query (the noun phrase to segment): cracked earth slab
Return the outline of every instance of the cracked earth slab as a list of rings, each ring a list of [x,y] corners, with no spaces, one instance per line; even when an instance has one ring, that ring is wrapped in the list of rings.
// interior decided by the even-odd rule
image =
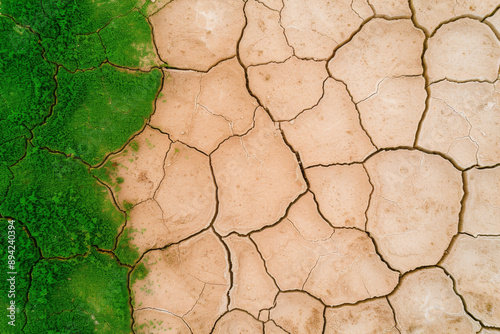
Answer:
[[[464,307],[459,296],[456,295],[453,289],[453,282],[442,269],[436,268],[429,268],[412,272],[404,275],[397,290],[392,294],[388,298],[395,312],[397,324],[402,333],[413,333],[417,332],[424,333],[475,333],[480,330],[481,326],[465,312]]]
[[[148,275],[144,279],[136,281],[132,286],[132,290],[135,309],[159,308],[182,319],[194,333],[209,333],[218,318],[225,312],[227,303],[227,293],[229,289],[229,268],[226,250],[220,240],[212,231],[208,230],[190,239],[163,250],[150,251],[140,262],[148,271]]]
[[[167,70],[161,97],[157,101],[157,109],[151,120],[151,125],[169,134],[173,140],[179,140],[208,154],[215,150],[221,142],[233,135],[242,135],[253,126],[253,115],[258,105],[256,100],[247,92],[244,69],[240,65],[235,57],[222,62],[206,73],[191,71]]]
[[[337,163],[347,163],[363,161],[370,154],[376,151],[368,136],[361,126],[359,119],[359,115],[346,87],[343,83],[330,78],[324,83],[324,96],[313,109],[306,110],[293,120],[281,123],[281,127],[288,142],[299,152],[304,167],[321,164],[325,165]]]
[[[428,73],[431,83],[444,79],[448,79],[460,81],[471,80],[484,80],[493,81],[497,78],[500,61],[500,42],[490,27],[476,20],[468,18],[464,18],[442,25],[428,41],[428,48],[425,53],[425,60],[428,67]]]
[[[244,25],[243,1],[217,0],[177,0],[171,2],[150,17],[154,36],[160,58],[173,67],[203,71],[207,71],[221,60],[236,56],[236,46]]]
[[[421,60],[421,56],[423,49],[424,35],[422,31],[416,28],[409,19],[390,20],[379,18],[368,21],[354,36],[350,42],[344,45],[335,52],[334,57],[328,62],[328,68],[333,77],[345,82],[355,102],[363,100],[376,92],[379,82],[385,78],[409,75],[421,75],[423,71]]]
[[[463,194],[461,173],[448,161],[437,155],[433,155],[417,151],[401,150],[380,152],[367,161],[365,165],[374,187],[373,195],[367,213],[367,229],[376,241],[381,255],[395,268],[401,271],[409,271],[420,266],[436,264],[441,258],[452,238],[457,233],[461,198]]]
[[[295,57],[291,57],[282,63],[271,63],[259,66],[255,66],[249,67],[248,72],[249,88],[267,110],[268,109],[274,120],[289,120],[294,118],[305,109],[311,108],[317,104],[323,94],[322,88],[324,82],[328,75],[325,66],[325,62],[309,60],[302,60]]]
[[[243,137],[232,137],[221,145],[212,155],[212,164],[216,183],[218,187],[219,209],[214,224],[215,230],[223,236],[233,232],[245,234],[274,223],[282,217],[290,203],[306,190],[306,185],[297,162],[296,157],[283,140],[281,133],[261,107],[256,111],[255,122],[255,127]]]
[[[116,167],[113,182],[120,178],[120,188],[105,180],[128,219],[120,240],[139,252],[133,271],[145,273],[131,284],[136,334],[142,333],[139,325],[160,324],[152,333],[161,333],[160,327],[183,333],[262,333],[267,334],[306,333],[497,333],[500,325],[498,242],[500,134],[497,82],[500,64],[500,11],[492,1],[364,0],[345,1],[253,0],[244,1],[178,0],[159,4],[149,18],[160,59],[168,64],[154,114],[143,132],[132,141],[121,151],[106,160]]]
[[[251,235],[263,257],[270,275],[274,277],[280,290],[303,290],[320,299],[327,305],[338,305],[346,303],[354,303],[361,300],[387,294],[397,285],[398,273],[389,269],[376,253],[372,240],[364,232],[354,229],[333,229],[318,213],[312,195],[308,194],[299,199],[291,208],[286,218],[277,225]]]
[[[385,333],[394,334],[399,333],[395,323],[393,311],[385,298],[374,299],[355,305],[347,305],[334,308],[327,308],[325,316],[326,322],[325,334],[351,334],[364,333],[368,334]]]
[[[359,28],[363,21],[373,15],[371,8],[365,1],[360,1],[342,0],[338,1],[298,0],[283,0],[284,6],[281,12],[282,23],[288,40],[298,57],[305,58],[326,60],[330,57],[333,49],[346,40]]]
[[[444,260],[442,264],[456,281],[456,290],[463,296],[469,312],[486,325],[491,326],[500,327],[500,287],[499,283],[500,261],[498,256],[500,249],[500,239],[497,237],[492,237],[480,236],[476,238],[466,235],[459,235],[453,245],[449,254]]]
[[[493,0],[482,1],[466,0],[457,1],[453,0],[413,0],[412,2],[415,9],[415,16],[418,24],[424,27],[429,33],[433,33],[436,28],[442,23],[457,17],[468,15],[481,18],[487,16],[495,10],[498,5],[498,2]]]
[[[468,196],[465,205],[466,209],[464,214],[462,231],[476,236],[481,234],[484,235],[500,235],[500,167],[489,169],[479,169],[475,168],[465,172],[468,188]]]
[[[430,150],[443,153],[451,157],[460,167],[465,168],[475,165],[486,166],[496,164],[500,159],[500,109],[497,104],[500,100],[500,95],[497,90],[499,83],[476,82],[456,83],[446,80],[430,85],[430,95],[428,112],[422,123],[421,130],[417,145]]]

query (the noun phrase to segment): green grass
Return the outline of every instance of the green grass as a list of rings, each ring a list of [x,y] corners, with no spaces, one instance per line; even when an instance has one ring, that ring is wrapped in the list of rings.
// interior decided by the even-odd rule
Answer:
[[[39,259],[39,253],[33,241],[24,230],[21,222],[17,221],[13,224],[15,233],[15,242],[9,242],[7,237],[8,235],[8,219],[0,219],[0,223],[2,246],[0,249],[0,258],[4,266],[4,270],[0,271],[0,289],[3,293],[0,296],[0,308],[5,311],[10,304],[10,300],[14,300],[18,309],[16,313],[15,327],[8,325],[7,321],[11,320],[4,316],[0,324],[0,332],[5,334],[16,333],[20,333],[19,329],[25,324],[26,320],[25,314],[22,310],[24,309],[27,296],[30,279],[30,271],[35,262]],[[8,294],[10,284],[7,280],[10,276],[7,269],[8,256],[12,254],[15,258],[15,282],[15,296],[11,299]],[[16,249],[9,249],[14,252],[10,254],[8,246],[14,246]]]
[[[93,248],[87,256],[79,256],[65,261],[57,260],[40,260],[34,268],[32,286],[30,290],[30,298],[26,308],[28,320],[28,324],[25,329],[25,333],[29,334],[52,333],[79,333],[126,334],[130,333],[131,315],[128,303],[129,294],[127,287],[127,279],[128,269],[117,264],[116,260],[107,254],[101,254]]]
[[[38,42],[38,38],[27,29],[15,25],[10,18],[0,16],[0,105],[0,121],[5,122],[1,126],[24,126],[31,129],[42,122],[49,113],[49,108],[54,100],[55,82],[52,78],[55,73],[55,66],[45,61],[42,56],[43,51]],[[8,130],[2,129],[2,135]]]
[[[131,323],[127,277],[129,269],[121,266],[113,255],[98,252],[96,248],[111,250],[120,227],[125,222],[125,214],[116,207],[106,187],[99,183],[98,178],[117,190],[124,179],[115,174],[118,166],[108,162],[98,169],[88,167],[98,165],[111,152],[117,151],[143,126],[153,110],[153,102],[161,84],[162,74],[157,68],[147,73],[120,69],[115,66],[145,68],[158,65],[147,16],[164,4],[163,0],[154,3],[144,0],[84,0],[72,1],[50,0],[0,0],[0,132],[0,216],[13,217],[18,225],[16,247],[17,266],[16,299],[18,310],[14,332],[5,319],[0,325],[0,333],[20,333],[23,326],[25,334],[50,333],[131,333]],[[123,262],[132,264],[139,256],[137,249],[131,246],[130,230],[125,229],[115,252]],[[143,279],[148,271],[140,263],[131,275],[132,282]],[[9,301],[6,293],[0,296],[0,306],[6,309]],[[7,291],[5,270],[0,275],[2,291]],[[4,264],[8,259],[8,247],[3,247],[0,252]],[[6,229],[6,220],[0,218],[0,228]],[[130,211],[131,203],[124,203],[126,210]],[[131,150],[137,150],[136,143],[131,143]],[[5,229],[1,238],[8,236]]]
[[[133,245],[131,242],[133,240],[132,233],[136,232],[136,230],[130,228],[130,227],[126,227],[118,240],[117,249],[116,247],[115,253],[122,263],[130,265],[134,265],[136,261],[140,258],[141,255],[138,250],[138,247]]]
[[[145,17],[139,11],[133,11],[125,16],[117,18],[99,32],[105,46],[108,60],[112,63],[117,65],[135,68],[156,66],[156,55],[152,39],[151,29]]]
[[[87,69],[97,67],[104,61],[106,60],[105,50],[97,33],[86,35],[61,35],[55,38],[46,38],[42,40],[42,44],[46,50],[46,57],[52,61],[62,65],[70,71],[75,71],[78,69]]]
[[[11,168],[14,177],[11,181],[11,185],[6,200],[0,204],[0,211],[4,215],[13,217],[25,223],[38,243],[44,257],[53,257],[57,256],[66,257],[87,252],[91,245],[96,245],[104,249],[111,249],[119,227],[123,224],[125,216],[112,203],[106,188],[90,175],[86,166],[77,160],[29,146],[26,158]]]
[[[134,72],[118,69],[108,64],[104,64],[99,68],[83,72],[72,73],[62,70],[57,77],[59,88],[57,92],[58,102],[46,124],[39,127],[34,131],[34,144],[40,146],[46,146],[52,149],[76,156],[93,165],[100,163],[107,154],[120,148],[128,139],[131,135],[140,130],[153,110],[153,102],[161,82],[161,73],[158,69],[147,73]]]

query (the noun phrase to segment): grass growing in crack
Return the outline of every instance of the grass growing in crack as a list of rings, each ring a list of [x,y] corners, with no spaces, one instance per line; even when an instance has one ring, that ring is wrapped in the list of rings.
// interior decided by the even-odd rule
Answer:
[[[34,130],[34,144],[46,147],[76,156],[93,165],[100,163],[108,153],[119,149],[133,133],[139,131],[153,110],[153,102],[161,81],[161,73],[158,69],[147,73],[133,72],[118,69],[108,64],[104,64],[99,68],[83,72],[71,73],[65,70],[61,70],[58,76],[59,87],[58,92],[58,102],[53,110],[53,115],[42,125]]]
[[[24,332],[28,334],[51,333],[76,333],[102,333],[117,334],[130,332],[131,316],[128,304],[128,295],[127,282],[128,268],[118,266],[116,261],[107,254],[101,254],[93,248],[86,256],[79,256],[63,261],[57,259],[38,261],[33,270],[33,280],[30,292],[30,299],[27,305],[27,313],[28,323]]]

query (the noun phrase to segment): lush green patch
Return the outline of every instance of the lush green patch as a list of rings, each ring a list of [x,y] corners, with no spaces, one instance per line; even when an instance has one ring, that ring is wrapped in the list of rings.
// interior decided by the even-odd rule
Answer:
[[[11,168],[14,176],[6,200],[0,204],[0,211],[4,215],[13,217],[25,223],[36,240],[44,256],[49,257],[60,256],[65,257],[85,253],[92,244],[104,249],[112,249],[115,237],[119,227],[124,221],[124,216],[113,204],[109,197],[107,189],[91,176],[86,166],[77,160],[29,146],[26,158]]]
[[[34,143],[40,146],[44,146],[76,156],[93,165],[98,164],[107,154],[120,148],[133,133],[140,130],[153,110],[153,102],[161,81],[161,73],[159,69],[146,73],[121,70],[105,63],[100,68],[82,72],[72,73],[62,70],[58,75],[58,102],[46,124],[39,127],[34,131]]]
[[[86,34],[94,32],[106,25],[115,17],[125,14],[136,7],[139,8],[144,4],[145,0],[86,0],[72,1],[50,0],[26,0],[22,1],[16,0],[2,0],[0,6],[0,12],[7,14],[17,19],[21,24],[29,26],[43,38],[56,38],[60,35],[69,34]]]
[[[15,25],[11,19],[4,16],[0,16],[0,121],[3,121],[1,133],[2,137],[2,142],[7,140],[4,136],[10,127],[18,127],[22,125],[30,129],[41,123],[49,113],[49,109],[54,100],[55,82],[53,78],[55,71],[55,66],[45,61],[42,56],[42,47],[37,43],[38,38],[27,29]],[[12,138],[12,132],[8,136]]]
[[[0,12],[11,16],[23,25],[28,26],[40,35],[42,44],[47,51],[46,55],[47,59],[58,63],[73,71],[77,69],[86,69],[97,66],[106,59],[103,46],[96,32],[104,27],[115,18],[126,14],[135,8],[140,8],[146,0],[87,0],[71,1],[49,0],[29,0],[25,1],[13,0],[2,0],[0,4]]]
[[[128,301],[129,296],[127,286],[128,269],[117,264],[116,260],[106,254],[101,254],[92,248],[87,256],[79,256],[65,261],[57,260],[40,260],[33,269],[33,280],[30,292],[30,299],[26,307],[28,324],[25,330],[26,334],[55,333],[96,333],[111,334],[130,333],[131,317]]]
[[[133,239],[132,234],[137,231],[128,227],[125,228],[118,241],[117,247],[114,252],[121,262],[129,265],[133,265],[139,258],[141,254],[138,251],[138,247],[132,244],[131,242]]]
[[[46,38],[42,40],[42,44],[46,50],[46,57],[52,61],[62,65],[70,71],[74,71],[78,69],[87,69],[100,66],[100,65],[106,58],[105,50],[97,33],[86,35],[60,35],[55,38]]]
[[[135,284],[136,281],[145,279],[149,271],[145,266],[144,263],[140,262],[141,263],[137,264],[131,274],[130,281],[131,286]]]
[[[16,333],[20,333],[19,329],[23,326],[26,321],[25,313],[23,311],[26,303],[30,278],[30,271],[35,262],[39,259],[39,252],[32,239],[30,239],[25,231],[21,222],[15,220],[11,225],[7,219],[0,219],[1,239],[0,258],[5,267],[0,272],[0,290],[2,293],[0,296],[0,306],[3,312],[0,324],[0,332],[5,334]],[[15,301],[15,328],[7,323],[12,319],[5,317],[11,311],[6,309],[11,305],[11,301]],[[7,270],[8,260],[15,261],[15,270]],[[10,285],[10,281],[14,282],[15,292],[11,292]],[[15,275],[8,274],[15,271]]]
[[[136,68],[141,67],[150,67],[156,65],[156,55],[153,43],[151,29],[145,17],[139,11],[133,11],[125,16],[117,18],[99,32],[105,46],[108,60],[112,63],[117,65]]]
[[[8,189],[11,183],[11,180],[13,177],[12,173],[8,167],[4,164],[0,164],[0,202],[4,201],[7,194]]]

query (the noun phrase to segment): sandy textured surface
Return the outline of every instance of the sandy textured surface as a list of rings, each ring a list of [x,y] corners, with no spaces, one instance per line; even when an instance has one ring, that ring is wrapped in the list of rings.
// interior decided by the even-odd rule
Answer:
[[[500,64],[500,11],[498,2],[470,0],[329,0],[223,0],[176,0],[159,3],[149,17],[159,57],[168,64],[154,114],[143,131],[121,151],[108,157],[122,181],[113,191],[118,204],[131,203],[126,228],[129,243],[140,255],[134,268],[142,275],[130,285],[136,333],[298,334],[431,333],[500,333],[500,100],[498,76]]]

